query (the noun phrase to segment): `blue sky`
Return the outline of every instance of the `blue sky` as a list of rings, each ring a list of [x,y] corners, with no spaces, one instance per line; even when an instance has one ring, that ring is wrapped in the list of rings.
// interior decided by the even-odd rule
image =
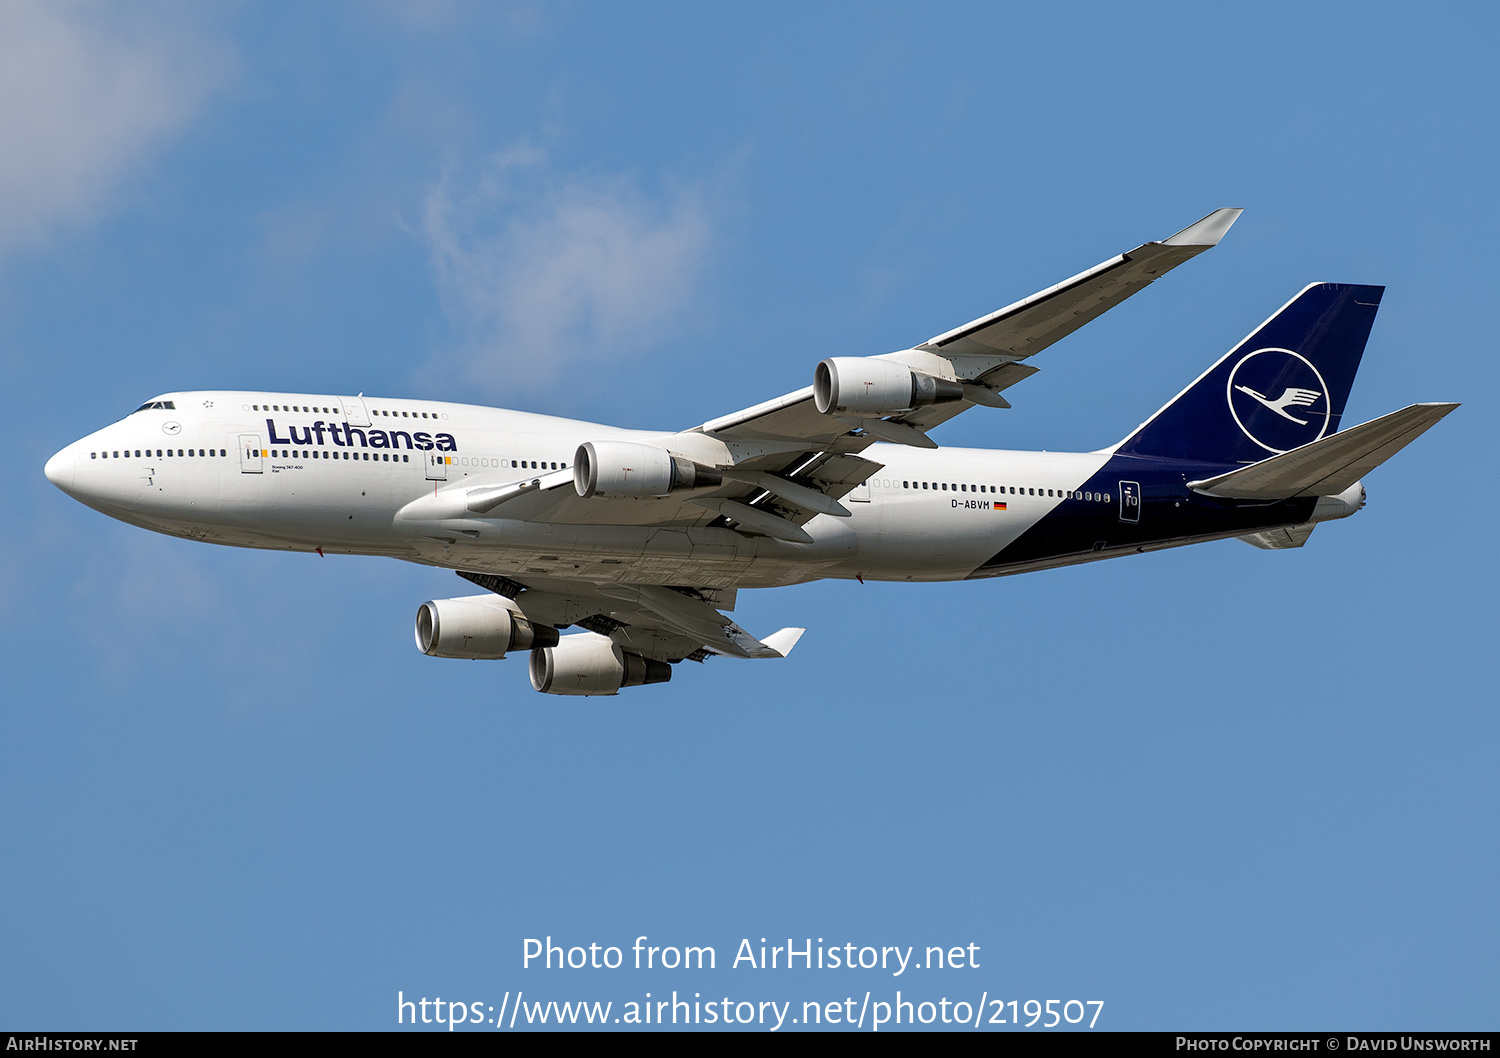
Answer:
[[[1497,15],[1490,5],[1074,5],[320,4],[67,6],[17,1],[0,10],[0,341],[12,499],[0,509],[4,697],[0,757],[0,1026],[19,1029],[390,1028],[405,997],[638,1000],[671,992],[801,1002],[856,996],[1103,1000],[1106,1028],[1495,1028],[1500,943],[1495,635],[1493,331]],[[1045,353],[1007,412],[975,411],[941,429],[943,444],[1078,451],[1112,444],[1310,280],[1388,285],[1345,421],[1358,422],[1422,399],[1465,406],[1368,479],[1369,507],[1286,553],[1231,542],[995,581],[927,586],[830,583],[742,595],[737,619],[753,631],[809,627],[790,660],[684,666],[671,684],[595,701],[533,694],[523,662],[437,662],[413,648],[410,620],[422,600],[465,593],[451,573],[395,563],[216,549],[117,524],[67,499],[41,476],[47,455],[165,390],[236,387],[460,399],[640,427],[682,427],[802,386],[821,357],[882,353],[918,342],[1229,204],[1247,211],[1223,244]],[[979,945],[981,968],[906,975],[729,968],[741,938],[884,946]],[[714,945],[715,972],[523,969],[524,938],[576,944]]]

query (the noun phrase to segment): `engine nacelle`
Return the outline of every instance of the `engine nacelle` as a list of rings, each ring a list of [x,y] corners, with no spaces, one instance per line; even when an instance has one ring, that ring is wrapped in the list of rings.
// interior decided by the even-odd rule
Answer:
[[[880,417],[918,407],[955,401],[963,398],[963,384],[914,371],[900,363],[874,358],[835,357],[822,360],[815,369],[814,396],[816,409],[823,414],[849,414]]]
[[[1362,509],[1366,501],[1366,493],[1362,483],[1357,481],[1337,496],[1323,496],[1319,497],[1309,521],[1316,522],[1338,519],[1350,516]]]
[[[591,632],[566,636],[554,645],[532,650],[530,662],[530,676],[533,687],[539,692],[564,695],[614,695],[623,687],[669,682],[672,672],[672,665],[623,650],[608,637]]]
[[[577,494],[585,499],[594,496],[621,498],[657,498],[673,492],[706,487],[716,487],[722,483],[722,475],[716,470],[677,456],[655,446],[632,442],[600,441],[584,443],[576,450],[574,462],[574,481]]]
[[[502,599],[491,594],[424,602],[419,608],[415,628],[417,646],[426,654],[435,657],[467,659],[502,659],[508,651],[552,646],[560,640],[556,629],[545,625],[536,625],[521,614],[507,607]]]

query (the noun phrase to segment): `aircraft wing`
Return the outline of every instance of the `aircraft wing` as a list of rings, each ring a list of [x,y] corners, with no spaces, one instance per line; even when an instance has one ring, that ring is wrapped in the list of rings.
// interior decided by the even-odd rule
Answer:
[[[1038,370],[1023,361],[1118,304],[1172,268],[1218,243],[1242,211],[1222,208],[1165,240],[1147,243],[1022,300],[906,350],[859,360],[892,362],[949,386],[948,401],[889,415],[856,417],[819,413],[811,386],[676,433],[650,439],[651,444],[722,475],[722,484],[640,501],[581,498],[571,486],[572,470],[541,475],[533,481],[472,488],[461,494],[449,489],[413,503],[398,518],[445,519],[474,514],[571,524],[644,524],[687,528],[718,526],[795,543],[812,541],[802,526],[817,515],[849,516],[843,500],[859,501],[861,486],[883,466],[859,454],[879,440],[935,449],[925,431],[973,406],[1010,407],[1001,392]]]
[[[501,575],[460,571],[459,575],[514,602],[533,621],[561,628],[575,626],[610,638],[623,648],[650,658],[672,662],[688,659],[701,660],[711,654],[741,658],[780,658],[788,655],[806,629],[784,628],[760,641],[720,611],[733,609],[736,599],[735,589],[703,589],[616,583],[601,584],[557,578],[533,577],[517,580]]]
[[[1169,270],[1217,244],[1241,214],[1241,208],[1222,208],[1165,240],[1144,244],[1020,301],[937,336],[917,347],[949,357],[992,357],[1023,358],[1039,352],[1126,299]]]
[[[1220,209],[1163,241],[1146,243],[1022,300],[932,338],[914,348],[876,358],[894,360],[918,370],[968,384],[964,400],[930,407],[884,420],[888,427],[871,424],[859,429],[816,410],[811,386],[700,425],[696,431],[728,440],[802,441],[828,449],[856,451],[878,440],[917,440],[909,435],[922,432],[977,404],[1006,408],[1010,405],[998,393],[1036,372],[1036,368],[1022,362],[1117,305],[1181,263],[1216,245],[1243,211],[1237,208]]]

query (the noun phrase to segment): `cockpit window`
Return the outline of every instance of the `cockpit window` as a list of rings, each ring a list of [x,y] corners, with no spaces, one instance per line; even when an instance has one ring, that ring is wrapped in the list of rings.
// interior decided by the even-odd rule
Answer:
[[[148,410],[175,410],[175,403],[172,401],[154,401],[143,404],[136,412]]]

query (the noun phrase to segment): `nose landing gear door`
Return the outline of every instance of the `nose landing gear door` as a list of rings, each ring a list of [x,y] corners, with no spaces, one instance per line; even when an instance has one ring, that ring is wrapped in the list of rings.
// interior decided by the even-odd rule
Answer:
[[[262,452],[259,435],[239,435],[240,464],[242,473],[248,473],[259,474],[263,472]]]

